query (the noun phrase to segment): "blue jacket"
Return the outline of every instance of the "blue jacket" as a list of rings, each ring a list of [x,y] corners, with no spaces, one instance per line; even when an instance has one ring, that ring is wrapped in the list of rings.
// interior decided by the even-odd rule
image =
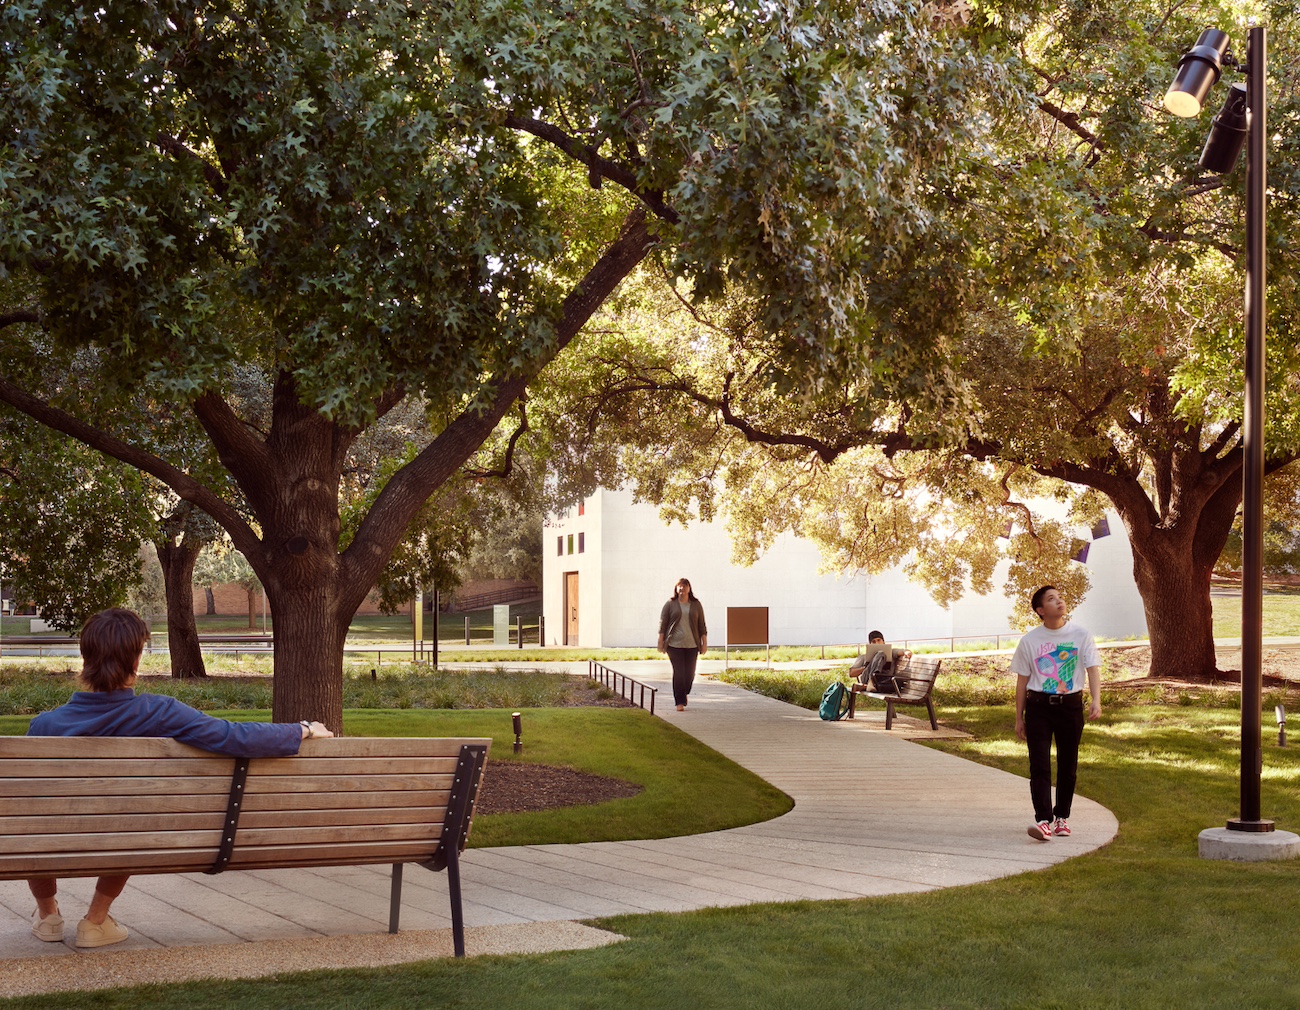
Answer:
[[[31,721],[27,736],[98,736],[169,737],[210,752],[235,757],[269,757],[297,755],[302,737],[301,726],[296,723],[236,723],[208,716],[169,696],[149,694],[136,695],[132,688],[105,692],[75,692],[67,704],[38,715]]]

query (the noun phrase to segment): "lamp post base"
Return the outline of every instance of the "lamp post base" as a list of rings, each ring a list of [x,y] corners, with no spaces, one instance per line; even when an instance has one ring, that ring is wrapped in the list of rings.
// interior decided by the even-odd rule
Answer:
[[[1233,831],[1260,833],[1271,832],[1275,830],[1275,823],[1271,820],[1246,820],[1239,818],[1228,819],[1226,826],[1228,830]]]
[[[1288,831],[1274,830],[1267,831],[1233,830],[1225,827],[1205,829],[1198,835],[1198,851],[1200,858],[1237,861],[1277,861],[1296,858],[1300,858],[1300,835]]]

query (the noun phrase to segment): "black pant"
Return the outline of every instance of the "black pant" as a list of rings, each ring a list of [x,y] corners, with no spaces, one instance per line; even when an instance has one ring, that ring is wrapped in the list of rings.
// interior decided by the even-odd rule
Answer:
[[[1079,747],[1085,722],[1082,692],[1061,696],[1059,702],[1052,704],[1051,697],[1031,691],[1026,697],[1024,720],[1029,755],[1031,795],[1036,822],[1051,821],[1054,817],[1069,818],[1076,784]],[[1056,802],[1052,805],[1051,745],[1054,736],[1056,742],[1057,756]]]
[[[686,648],[666,647],[673,672],[673,684],[674,704],[685,705],[694,680],[698,653],[696,648]]]

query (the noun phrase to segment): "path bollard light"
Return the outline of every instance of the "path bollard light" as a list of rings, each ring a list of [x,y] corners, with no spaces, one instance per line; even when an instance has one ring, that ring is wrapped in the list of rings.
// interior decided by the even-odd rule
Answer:
[[[516,754],[522,751],[521,733],[522,725],[522,718],[520,712],[512,712],[512,719],[513,729],[515,736],[515,740],[513,746],[513,750]]]
[[[371,677],[372,681],[377,681],[377,673],[376,668],[371,668]]]
[[[1278,743],[1279,747],[1286,747],[1286,735],[1285,730],[1286,716],[1284,707],[1280,704],[1275,707],[1275,715],[1278,727]]]

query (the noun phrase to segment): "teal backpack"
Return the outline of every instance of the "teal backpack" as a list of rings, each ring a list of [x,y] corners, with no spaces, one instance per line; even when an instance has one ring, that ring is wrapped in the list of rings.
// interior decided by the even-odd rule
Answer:
[[[842,719],[848,712],[850,701],[849,692],[843,683],[835,680],[825,689],[819,708],[819,714],[822,720],[837,721]]]

